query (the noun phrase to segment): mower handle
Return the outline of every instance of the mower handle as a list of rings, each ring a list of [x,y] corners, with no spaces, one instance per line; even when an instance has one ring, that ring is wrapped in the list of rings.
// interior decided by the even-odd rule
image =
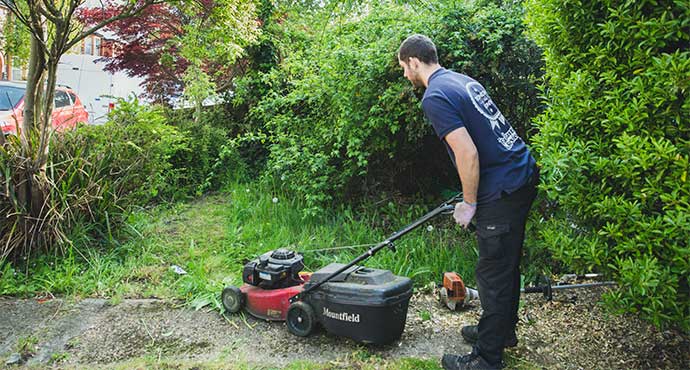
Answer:
[[[308,287],[299,293],[289,299],[290,304],[299,300],[307,293],[318,288],[323,284],[329,281],[354,265],[372,256],[385,247],[389,247],[394,250],[394,241],[432,219],[439,215],[452,213],[455,208],[455,203],[462,200],[462,193],[459,193],[444,202],[436,208],[411,223],[376,245],[352,261],[326,277],[317,283]],[[474,225],[469,224],[469,230],[474,231]]]
[[[444,202],[436,208],[411,223],[400,230],[394,233],[388,238],[379,244],[389,244],[423,224],[441,214],[452,214],[455,208],[455,202],[462,201],[461,193],[458,194]]]

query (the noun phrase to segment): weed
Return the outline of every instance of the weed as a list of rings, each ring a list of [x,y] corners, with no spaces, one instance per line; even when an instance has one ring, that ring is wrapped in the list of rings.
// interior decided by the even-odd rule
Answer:
[[[76,347],[80,345],[81,343],[79,337],[73,337],[67,341],[65,345],[65,349],[71,349]]]
[[[64,352],[60,352],[56,353],[52,353],[50,358],[49,363],[53,364],[62,362],[68,359],[69,358],[69,354]]]
[[[19,337],[17,345],[17,351],[21,356],[24,360],[25,359],[29,358],[36,354],[37,349],[38,339],[34,336],[27,336],[25,337]]]

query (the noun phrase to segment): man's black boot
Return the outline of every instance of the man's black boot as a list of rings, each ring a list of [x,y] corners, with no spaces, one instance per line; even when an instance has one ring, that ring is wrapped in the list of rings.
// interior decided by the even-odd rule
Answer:
[[[503,368],[502,362],[495,364],[488,363],[484,358],[474,351],[471,353],[463,356],[447,354],[443,354],[442,363],[443,369],[448,370],[499,370]]]
[[[461,330],[461,334],[464,339],[469,343],[474,344],[478,339],[478,325],[471,325],[469,326],[463,326]],[[514,332],[506,339],[505,338],[504,347],[513,347],[517,346],[518,340]]]

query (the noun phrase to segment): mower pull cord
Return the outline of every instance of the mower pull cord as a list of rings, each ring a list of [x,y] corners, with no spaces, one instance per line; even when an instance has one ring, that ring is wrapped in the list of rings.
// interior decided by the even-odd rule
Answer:
[[[439,215],[453,213],[456,203],[462,200],[461,193],[458,194],[444,202],[436,208],[413,222],[402,229],[394,233],[389,237],[376,245],[352,261],[326,277],[317,283],[308,287],[301,292],[290,298],[288,302],[293,303],[302,300],[303,296],[311,291],[316,289],[356,264],[374,255],[383,248],[388,247],[395,253],[395,248],[394,241]]]

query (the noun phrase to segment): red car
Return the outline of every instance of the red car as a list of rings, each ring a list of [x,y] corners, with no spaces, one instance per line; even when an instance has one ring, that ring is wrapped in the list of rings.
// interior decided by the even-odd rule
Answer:
[[[26,87],[26,83],[20,82],[0,81],[0,126],[4,135],[16,134],[18,124],[20,127],[23,120],[24,98]],[[67,87],[63,86],[59,86],[55,88],[54,107],[52,113],[52,126],[57,130],[62,130],[74,128],[78,122],[88,122],[88,113],[81,101],[74,91]]]

